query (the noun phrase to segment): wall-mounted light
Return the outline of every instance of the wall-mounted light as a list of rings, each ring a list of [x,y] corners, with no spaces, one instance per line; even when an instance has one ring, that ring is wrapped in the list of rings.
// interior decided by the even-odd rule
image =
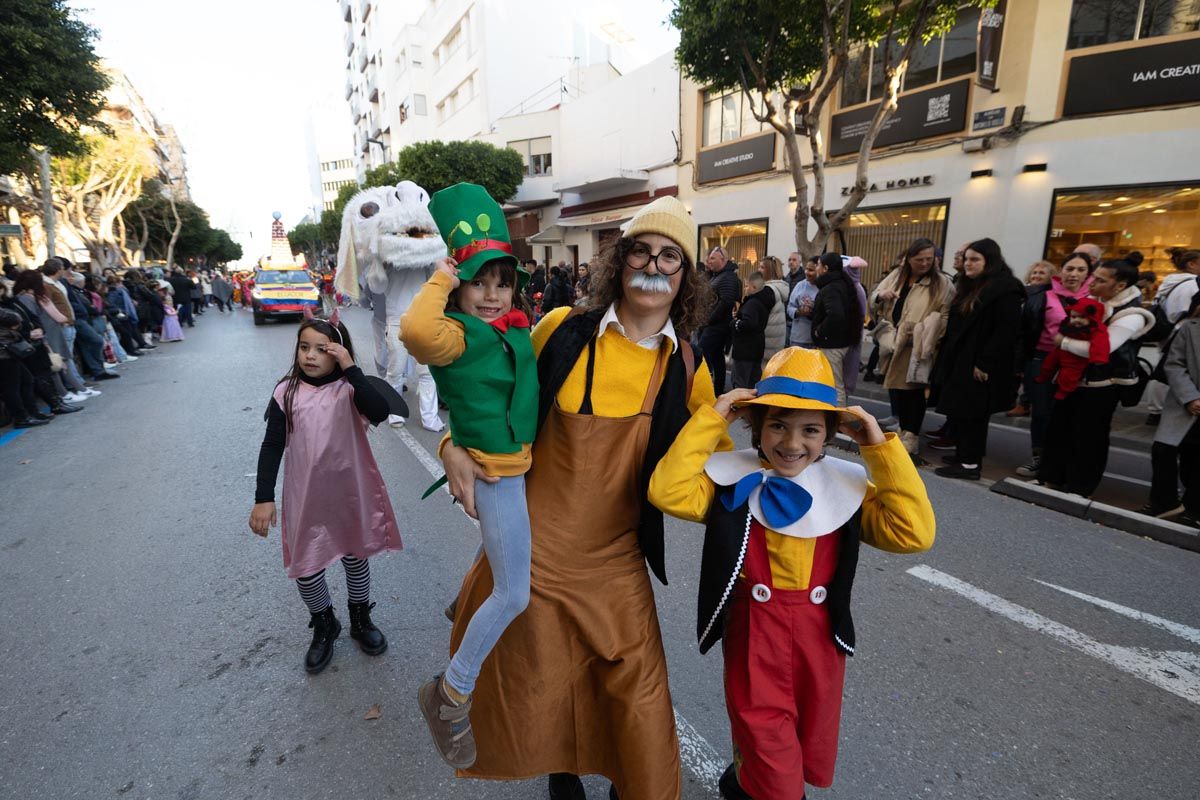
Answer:
[[[989,168],[987,169],[974,170],[970,174],[971,179],[981,178],[985,177],[989,177],[993,175],[993,170]]]
[[[1026,173],[1039,172],[1047,172],[1047,164],[1043,162],[1044,163],[1035,163],[1025,164],[1022,169],[1022,172]]]

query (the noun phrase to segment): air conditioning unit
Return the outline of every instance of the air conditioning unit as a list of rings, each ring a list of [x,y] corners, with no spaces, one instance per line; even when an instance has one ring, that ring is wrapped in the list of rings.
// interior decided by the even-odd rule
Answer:
[[[968,153],[985,151],[990,149],[991,145],[991,137],[982,137],[980,138],[974,138],[965,140],[962,145],[963,151]]]

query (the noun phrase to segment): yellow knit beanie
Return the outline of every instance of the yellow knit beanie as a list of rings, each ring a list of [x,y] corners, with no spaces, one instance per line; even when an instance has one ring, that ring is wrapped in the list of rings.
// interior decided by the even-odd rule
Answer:
[[[623,235],[628,238],[632,238],[640,234],[653,233],[668,237],[680,247],[694,267],[696,263],[696,227],[694,221],[682,202],[672,196],[663,196],[641,208],[625,226]]]

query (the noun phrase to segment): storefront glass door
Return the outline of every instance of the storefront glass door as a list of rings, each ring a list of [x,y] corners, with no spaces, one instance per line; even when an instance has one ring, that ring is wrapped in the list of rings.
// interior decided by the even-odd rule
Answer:
[[[869,266],[861,281],[869,291],[879,281],[885,270],[894,265],[915,239],[924,237],[931,240],[944,250],[949,201],[945,200],[926,204],[861,208],[851,215],[843,232],[845,243],[845,255],[858,256],[866,260]],[[945,259],[944,266],[948,266],[949,259]]]

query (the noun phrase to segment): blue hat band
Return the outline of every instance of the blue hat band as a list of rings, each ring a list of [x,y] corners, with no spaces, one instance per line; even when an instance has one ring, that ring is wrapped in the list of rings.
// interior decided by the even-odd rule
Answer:
[[[759,397],[768,394],[782,394],[804,399],[808,399],[823,402],[829,405],[836,406],[837,402],[837,391],[835,387],[812,381],[802,381],[797,379],[781,376],[774,376],[759,381],[756,388]]]

